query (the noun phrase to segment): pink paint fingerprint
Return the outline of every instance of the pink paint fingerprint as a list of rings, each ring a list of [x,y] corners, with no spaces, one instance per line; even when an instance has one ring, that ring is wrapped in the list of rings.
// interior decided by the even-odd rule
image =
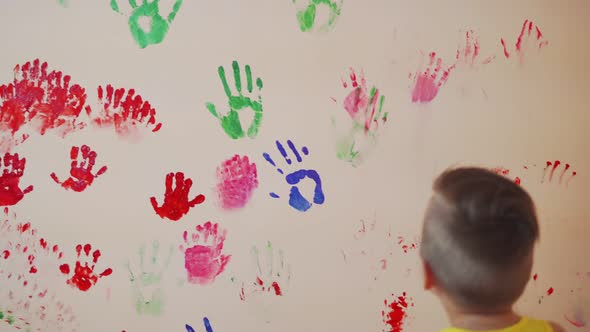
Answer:
[[[223,162],[217,169],[217,176],[218,180],[217,187],[217,192],[221,207],[226,210],[242,208],[246,205],[252,196],[254,191],[258,186],[257,168],[255,163],[250,163],[248,156],[242,156],[236,155],[231,158]]]
[[[387,328],[386,331],[389,332],[400,332],[404,330],[408,316],[407,309],[408,311],[409,306],[413,306],[412,299],[407,296],[406,291],[399,296],[392,295],[394,300],[388,301],[387,298],[384,302],[386,309],[381,312],[383,320]]]
[[[479,38],[473,30],[469,30],[465,32],[465,37],[464,44],[460,45],[457,50],[456,54],[456,58],[457,64],[461,64],[465,65],[469,67],[473,67],[480,64],[489,64],[496,57],[492,56],[487,57],[481,61],[480,51]]]
[[[527,19],[524,22],[515,44],[514,43],[514,48],[508,45],[502,37],[501,41],[501,45],[502,45],[505,58],[510,58],[515,51],[518,55],[521,62],[524,58],[528,49],[532,48],[539,50],[548,45],[549,42],[545,39],[539,27]]]
[[[374,87],[369,90],[367,87],[367,83],[362,70],[358,76],[353,68],[350,68],[350,72],[349,76],[350,82],[350,91],[343,101],[343,106],[351,118],[356,121],[362,122],[366,133],[372,130],[376,130],[380,121],[386,122],[387,118],[387,114],[382,114],[381,109],[382,105],[380,105],[382,97],[380,90]],[[343,86],[345,89],[349,87],[348,81],[342,80]]]
[[[183,234],[184,245],[180,245],[180,250],[185,254],[185,266],[187,273],[187,278],[190,283],[195,284],[206,285],[214,282],[217,276],[223,272],[230,260],[231,256],[222,254],[226,234],[226,230],[220,229],[217,223],[214,224],[208,221],[202,225],[197,225],[194,233],[190,234],[186,231]]]
[[[413,74],[410,74],[410,78],[413,80],[412,97],[412,102],[417,103],[430,103],[438,94],[441,87],[447,82],[450,72],[455,68],[455,64],[445,69],[443,67],[443,62],[441,58],[437,57],[435,52],[431,52],[429,55],[429,63],[425,71],[420,70]]]
[[[562,164],[560,160],[556,160],[554,161],[547,161],[544,169],[543,170],[543,177],[541,182],[544,183],[546,182],[551,183],[554,181],[554,177],[558,176],[558,183],[568,186],[570,181],[577,175],[577,172],[572,170],[570,163]]]
[[[101,105],[101,110],[96,112],[88,112],[93,124],[99,127],[114,127],[116,133],[123,138],[135,138],[140,136],[142,127],[154,132],[160,131],[162,124],[156,121],[156,111],[147,100],[145,100],[138,94],[136,94],[134,89],[127,89],[121,88],[115,89],[112,85],[108,84],[105,88],[98,86],[98,98]]]

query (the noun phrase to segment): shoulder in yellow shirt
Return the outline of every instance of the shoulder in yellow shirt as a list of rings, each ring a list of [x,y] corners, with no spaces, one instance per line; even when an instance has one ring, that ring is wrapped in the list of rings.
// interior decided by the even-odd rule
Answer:
[[[549,322],[541,320],[535,320],[525,317],[524,317],[517,323],[509,327],[502,329],[498,330],[488,331],[486,332],[553,332],[553,328]],[[477,331],[467,330],[455,328],[448,328],[441,331],[442,332],[484,332],[482,331]]]

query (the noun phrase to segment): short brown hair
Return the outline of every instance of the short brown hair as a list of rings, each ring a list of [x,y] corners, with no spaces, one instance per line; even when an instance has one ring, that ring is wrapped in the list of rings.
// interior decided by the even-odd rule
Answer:
[[[420,252],[423,259],[429,266],[436,279],[437,283],[456,304],[481,309],[492,309],[515,303],[522,294],[531,274],[534,245],[539,236],[539,229],[534,203],[529,195],[523,188],[504,177],[482,168],[470,167],[445,170],[435,181],[433,187],[434,192],[425,214]]]

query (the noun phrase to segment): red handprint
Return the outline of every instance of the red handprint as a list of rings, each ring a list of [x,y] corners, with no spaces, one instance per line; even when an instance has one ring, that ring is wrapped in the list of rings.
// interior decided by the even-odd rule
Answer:
[[[155,197],[151,197],[150,200],[155,212],[162,218],[167,218],[174,221],[177,221],[188,213],[189,209],[205,201],[205,195],[200,194],[190,201],[188,197],[193,183],[190,178],[185,179],[184,174],[181,172],[167,174],[165,182],[166,190],[164,196],[164,203],[159,207]],[[173,189],[172,186],[174,178],[177,186]]]
[[[149,102],[144,100],[140,95],[135,95],[135,89],[124,90],[124,88],[114,89],[110,84],[105,87],[98,86],[98,94],[99,102],[102,106],[100,113],[94,116],[88,113],[93,119],[93,123],[100,127],[107,127],[114,126],[117,134],[121,137],[130,137],[139,135],[138,129],[141,125],[152,130],[152,132],[156,132],[161,129],[162,123],[156,123],[156,112]]]
[[[455,67],[455,64],[443,70],[443,63],[441,58],[437,57],[435,52],[431,52],[429,55],[429,63],[426,70],[419,69],[415,74],[410,74],[410,78],[413,80],[412,95],[412,102],[427,103],[431,102],[437,95],[439,90],[447,81],[450,73]]]
[[[549,42],[545,40],[541,32],[539,27],[532,22],[527,19],[524,22],[514,47],[514,51],[518,54],[521,62],[522,62],[526,51],[532,41],[535,47],[539,50],[545,46],[547,46]],[[503,47],[505,57],[510,58],[512,50],[509,50],[507,45],[503,38],[501,38],[501,43]],[[535,30],[533,32],[533,25]]]
[[[96,284],[100,278],[111,275],[112,273],[112,269],[108,268],[98,275],[94,271],[95,265],[101,256],[101,252],[99,250],[95,250],[92,254],[92,264],[90,267],[88,262],[84,262],[84,265],[78,260],[75,265],[73,276],[67,280],[67,284],[77,288],[82,291],[86,291]],[[90,259],[90,253],[92,248],[90,244],[86,244],[83,246],[79,243],[76,247],[77,257],[80,258],[83,249],[86,258]],[[68,275],[70,274],[70,266],[67,264],[63,264],[59,268],[62,273]]]
[[[18,154],[5,153],[3,160],[0,157],[0,166],[3,170],[0,176],[0,206],[7,206],[14,205],[23,199],[24,195],[32,191],[33,185],[26,187],[23,191],[20,187],[20,178],[23,176],[26,162],[26,158],[19,159]]]
[[[96,174],[91,174],[96,161],[97,153],[88,146],[83,144],[82,147],[72,146],[70,153],[71,163],[70,177],[66,180],[62,182],[59,180],[55,173],[51,173],[50,175],[52,179],[66,189],[71,189],[77,192],[83,192],[87,187],[91,186],[94,180],[107,171],[107,165],[100,168]],[[80,149],[81,151],[81,160],[78,160]]]
[[[183,237],[186,248],[181,245],[180,250],[185,254],[185,266],[187,273],[189,283],[205,285],[214,282],[217,276],[224,271],[225,267],[229,262],[231,255],[223,255],[222,252],[226,234],[226,230],[220,229],[217,223],[213,224],[209,221],[204,224],[196,226],[196,232],[189,237],[188,232],[184,230]]]

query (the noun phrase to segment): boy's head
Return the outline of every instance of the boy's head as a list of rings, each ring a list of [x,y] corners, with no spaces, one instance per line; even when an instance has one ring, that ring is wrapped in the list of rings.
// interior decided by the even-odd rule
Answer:
[[[521,187],[505,177],[480,168],[458,168],[445,171],[435,181],[433,187],[434,192],[425,213],[420,253],[425,265],[426,279],[426,286],[440,292],[457,306],[485,310],[500,309],[513,304],[520,297],[530,277],[533,260],[533,247],[540,234],[534,204],[531,198]]]

